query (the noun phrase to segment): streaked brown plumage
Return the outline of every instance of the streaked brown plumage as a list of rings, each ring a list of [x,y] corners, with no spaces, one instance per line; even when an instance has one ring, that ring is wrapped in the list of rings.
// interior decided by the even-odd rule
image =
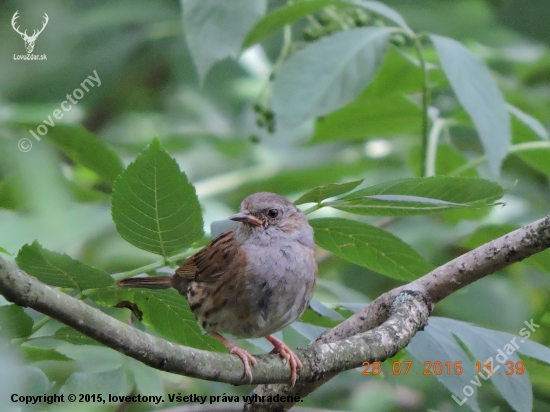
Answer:
[[[313,231],[302,212],[285,198],[272,193],[260,192],[247,197],[241,204],[240,212],[229,218],[242,223],[237,227],[222,233],[196,254],[186,259],[173,276],[125,279],[117,283],[122,286],[132,287],[163,288],[173,287],[186,298],[199,324],[205,331],[225,345],[231,353],[240,357],[244,365],[245,373],[252,381],[250,363],[256,364],[256,360],[246,351],[223,337],[220,333],[229,333],[240,338],[266,337],[274,346],[272,353],[278,353],[289,362],[291,369],[291,381],[293,385],[302,366],[298,357],[281,341],[270,335],[293,323],[305,310],[312,296],[318,269],[314,257]]]

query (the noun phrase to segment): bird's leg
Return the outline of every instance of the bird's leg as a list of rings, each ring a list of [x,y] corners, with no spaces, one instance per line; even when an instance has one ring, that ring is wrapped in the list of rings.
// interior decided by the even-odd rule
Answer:
[[[270,335],[265,338],[274,345],[274,349],[269,353],[278,353],[289,363],[291,370],[291,386],[294,386],[295,382],[297,378],[297,371],[301,369],[303,365],[298,357],[285,343],[278,339]]]
[[[234,343],[228,340],[219,334],[217,333],[211,333],[210,336],[211,336],[219,341],[227,348],[230,353],[238,356],[241,360],[243,362],[245,375],[249,378],[251,384],[253,379],[250,364],[256,365],[257,363],[256,359],[247,351],[241,348]]]

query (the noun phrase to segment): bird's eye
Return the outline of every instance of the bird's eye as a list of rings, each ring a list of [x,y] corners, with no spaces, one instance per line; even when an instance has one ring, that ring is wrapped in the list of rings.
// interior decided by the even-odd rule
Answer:
[[[276,209],[269,209],[267,213],[267,215],[269,218],[273,218],[277,217],[278,213],[278,210]]]

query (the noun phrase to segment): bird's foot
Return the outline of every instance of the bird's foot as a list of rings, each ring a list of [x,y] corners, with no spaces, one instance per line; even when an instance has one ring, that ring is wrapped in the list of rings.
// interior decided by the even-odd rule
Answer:
[[[219,334],[215,333],[210,335],[220,341],[227,348],[230,353],[235,355],[239,357],[243,363],[245,375],[249,378],[249,382],[252,383],[253,376],[252,375],[250,363],[253,365],[257,365],[257,360],[247,351],[241,348],[234,343],[226,339]]]
[[[273,354],[277,353],[281,355],[289,364],[291,369],[291,386],[293,387],[297,379],[297,371],[302,369],[302,363],[298,357],[285,343],[278,339],[270,335],[265,338],[269,341],[274,345],[274,349],[269,353]]]

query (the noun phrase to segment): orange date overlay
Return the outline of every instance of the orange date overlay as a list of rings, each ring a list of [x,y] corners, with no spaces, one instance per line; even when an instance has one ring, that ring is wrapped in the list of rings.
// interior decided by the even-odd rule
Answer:
[[[438,376],[442,374],[453,375],[462,375],[463,369],[461,361],[452,362],[428,361],[424,362],[424,370],[420,372],[411,371],[412,361],[394,361],[391,367],[391,372],[382,372],[380,362],[370,362],[366,361],[361,364],[366,368],[362,371],[362,375],[399,375],[434,375]],[[514,362],[508,361],[503,364],[505,368],[504,374],[509,376],[514,374],[522,376],[525,372],[525,367],[522,361]],[[484,366],[480,361],[475,363],[478,374],[483,372],[490,376],[494,373],[494,368],[491,362],[486,362]],[[498,372],[499,376],[502,372]]]

